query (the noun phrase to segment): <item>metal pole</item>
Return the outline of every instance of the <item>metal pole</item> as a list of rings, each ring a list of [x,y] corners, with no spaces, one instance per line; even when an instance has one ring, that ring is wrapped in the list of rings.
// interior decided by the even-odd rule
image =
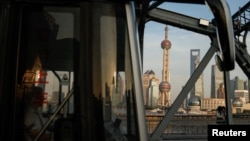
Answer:
[[[54,119],[55,117],[58,113],[63,107],[67,102],[69,99],[73,94],[73,87],[71,90],[63,100],[62,102],[51,117],[50,118],[45,124],[41,130],[40,130],[38,134],[34,140],[35,141],[37,141],[45,130]]]
[[[232,91],[230,91],[230,75],[228,71],[224,71],[224,80],[225,86],[224,84],[225,88],[225,95],[226,111],[226,124],[229,125],[233,124],[232,111],[231,98],[232,100],[231,96],[232,98]]]
[[[141,54],[139,46],[139,41],[137,24],[136,19],[134,3],[131,1],[125,5],[127,21],[128,28],[129,42],[131,55],[133,76],[134,80],[135,100],[138,120],[139,136],[141,141],[147,141],[148,139],[146,124],[145,111],[143,97],[143,93],[142,74],[142,67]]]

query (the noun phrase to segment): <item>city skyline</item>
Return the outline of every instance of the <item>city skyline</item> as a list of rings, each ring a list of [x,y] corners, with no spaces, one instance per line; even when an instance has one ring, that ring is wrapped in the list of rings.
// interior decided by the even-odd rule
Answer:
[[[186,83],[190,76],[190,57],[189,53],[191,49],[201,49],[201,60],[210,46],[210,41],[209,37],[199,34],[182,29],[168,25],[169,28],[168,37],[172,44],[170,55],[170,67],[169,65],[171,81],[170,79],[171,87],[171,101],[173,101],[179,93],[181,89]],[[153,70],[159,78],[161,78],[162,70],[162,50],[160,44],[164,38],[165,30],[164,30],[166,25],[154,22],[148,22],[145,27],[144,43],[143,64],[143,72],[149,69]],[[206,19],[210,21],[214,18],[209,8],[205,5],[182,4],[170,3],[165,3],[159,6],[160,7],[172,11],[173,11],[194,17]],[[204,75],[204,97],[210,97],[211,79],[211,66],[215,64],[215,60],[213,56],[203,73]],[[239,1],[227,0],[231,11],[231,16],[241,7],[245,5],[249,1],[245,0]],[[231,79],[237,76],[239,76],[240,79],[247,80],[247,78],[243,72],[239,68],[237,62],[234,70],[230,72],[230,77]],[[249,44],[249,40],[247,40],[247,44]]]

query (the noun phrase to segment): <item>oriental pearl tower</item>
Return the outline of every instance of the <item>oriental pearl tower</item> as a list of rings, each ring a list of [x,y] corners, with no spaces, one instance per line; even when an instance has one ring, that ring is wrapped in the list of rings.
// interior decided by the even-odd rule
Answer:
[[[162,81],[159,85],[159,89],[160,93],[159,94],[159,105],[169,107],[170,105],[170,92],[171,86],[169,82],[170,81],[169,70],[169,50],[171,47],[171,43],[168,39],[168,28],[166,25],[165,32],[165,38],[161,43],[161,47],[163,50],[163,66],[162,77]]]

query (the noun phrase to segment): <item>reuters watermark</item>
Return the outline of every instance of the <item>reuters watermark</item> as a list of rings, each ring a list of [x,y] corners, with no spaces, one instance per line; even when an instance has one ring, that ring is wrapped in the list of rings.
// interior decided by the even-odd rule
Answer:
[[[215,139],[233,139],[231,138],[238,139],[249,139],[250,137],[250,125],[208,125],[208,141],[211,141]]]

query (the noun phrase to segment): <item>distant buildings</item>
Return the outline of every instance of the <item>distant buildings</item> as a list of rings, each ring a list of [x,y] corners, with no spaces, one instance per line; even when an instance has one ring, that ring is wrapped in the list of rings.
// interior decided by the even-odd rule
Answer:
[[[232,113],[248,113],[249,115],[250,111],[250,105],[249,101],[248,103],[245,102],[243,97],[236,97],[232,99]]]
[[[224,86],[224,79],[223,72],[219,71],[219,70],[216,65],[212,65],[211,70],[211,98],[201,98],[201,104],[200,106],[201,110],[205,110],[210,111],[214,110],[219,106],[226,106],[225,103],[225,98],[226,98]],[[232,100],[231,99],[232,105],[233,113],[239,113],[244,111],[248,106],[250,109],[249,97],[248,86],[247,81],[245,81],[236,76],[234,79],[230,80],[230,90],[227,94],[231,94]],[[236,103],[241,103],[239,104]]]
[[[199,78],[197,80],[190,92],[190,95],[188,99],[188,97],[185,99],[189,101],[187,102],[185,101],[183,102],[188,104],[186,105],[183,104],[183,107],[192,110],[189,112],[193,112],[198,113],[199,109],[200,111],[201,99],[205,98],[204,97],[204,83],[203,74],[201,74]],[[198,66],[200,63],[200,50],[198,49],[191,49],[190,54],[190,76],[192,76],[195,70]]]
[[[242,100],[243,104],[249,103],[249,95],[248,90],[235,90],[234,93],[234,97],[236,98],[240,98]]]
[[[204,98],[204,85],[203,74],[199,77],[193,87],[190,91],[190,95],[184,101],[181,107],[191,110],[195,111],[199,110],[204,111],[211,111],[215,110],[219,106],[225,106],[225,99],[226,97],[224,85],[224,77],[223,73],[217,67],[217,65],[211,65],[211,81],[210,98]],[[163,69],[163,82],[160,82],[158,78],[155,74],[153,70],[147,70],[143,75],[143,94],[145,106],[151,108],[155,108],[159,106],[159,99],[161,102],[161,98],[162,93],[160,88],[162,83],[165,82],[169,82],[168,55],[168,49],[170,49],[171,45],[170,41],[167,40],[167,27],[166,30],[166,37],[164,41],[163,40],[164,45],[162,45],[162,49],[168,48],[164,50]],[[234,79],[230,80],[230,90],[228,94],[231,94],[232,100],[233,112],[237,112],[237,113],[241,112],[245,110],[244,108],[249,107],[250,111],[250,98],[249,100],[250,94],[249,95],[250,86],[248,85],[248,81],[242,80],[237,75]],[[194,74],[193,73],[200,63],[200,49],[190,49],[190,75]],[[242,106],[238,105],[236,104],[241,102]]]
[[[217,93],[221,91],[219,91],[217,90],[221,87],[219,86],[222,86],[224,82],[224,79],[223,72],[222,72],[218,69],[217,65],[212,65],[211,68],[211,90],[210,88],[211,96],[209,97],[214,98],[218,98],[218,95],[221,95]]]
[[[146,107],[154,108],[158,106],[159,90],[159,80],[157,76],[155,74],[153,70],[147,70],[143,75],[143,92],[144,102]]]
[[[248,82],[239,78],[237,75],[235,78],[231,80],[231,88],[234,90],[248,90]]]
[[[225,99],[211,98],[204,98],[202,99],[201,100],[201,104],[202,102],[200,109],[201,107],[201,110],[211,111],[217,109],[218,106],[225,106]]]
[[[203,75],[202,73],[196,82],[193,88],[191,89],[190,94],[190,98],[196,96],[200,97],[200,99],[203,99],[204,97],[204,88]],[[200,63],[200,50],[198,49],[191,49],[190,54],[190,75],[192,75],[195,70]]]

